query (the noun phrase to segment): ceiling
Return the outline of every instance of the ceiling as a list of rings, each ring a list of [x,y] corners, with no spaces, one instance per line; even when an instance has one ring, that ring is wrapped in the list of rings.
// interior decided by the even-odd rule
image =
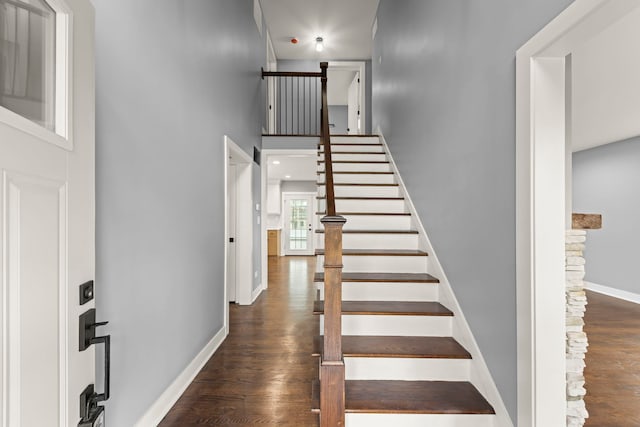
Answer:
[[[315,155],[311,154],[296,154],[292,155],[271,155],[267,156],[267,178],[269,182],[278,181],[317,181],[317,160]],[[273,164],[274,161],[279,161],[281,164]]]
[[[359,59],[371,59],[372,49],[372,27],[379,0],[325,0],[321,1],[301,0],[261,0],[263,12],[278,59],[328,59],[332,60]],[[319,53],[315,51],[315,39],[319,36],[324,38],[324,51]],[[300,41],[294,45],[289,41],[294,36]]]

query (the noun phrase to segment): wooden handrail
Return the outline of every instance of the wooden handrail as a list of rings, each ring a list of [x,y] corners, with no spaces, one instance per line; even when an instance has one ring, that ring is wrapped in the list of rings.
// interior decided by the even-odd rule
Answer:
[[[274,71],[264,71],[262,68],[262,78],[270,76],[277,77],[312,77],[321,78],[323,73],[319,72],[308,72]]]
[[[327,211],[327,216],[336,216],[335,204],[335,200],[332,165],[332,159],[329,122],[328,110],[327,87],[327,73],[328,63],[323,61],[320,65],[322,72],[321,82],[322,82],[321,135],[321,142],[324,148],[325,170],[325,184]]]
[[[324,342],[320,368],[320,427],[343,427],[345,423],[345,369],[342,351],[342,331],[341,327],[342,309],[342,230],[346,221],[344,217],[336,215],[331,149],[328,113],[327,88],[327,74],[328,62],[321,62],[321,69],[322,97],[321,118],[321,143],[324,149],[326,209],[327,215],[321,219],[325,229],[324,282]]]

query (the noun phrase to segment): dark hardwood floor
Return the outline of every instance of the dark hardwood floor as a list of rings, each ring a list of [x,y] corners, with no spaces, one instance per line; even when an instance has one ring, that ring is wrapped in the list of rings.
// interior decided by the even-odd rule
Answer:
[[[313,340],[318,332],[318,320],[313,317],[315,257],[269,257],[269,289],[260,296],[253,306],[238,306],[232,303],[230,313],[230,334],[169,413],[159,425],[163,427],[183,427],[208,425],[223,426],[258,426],[267,425],[309,427],[318,425],[317,415],[311,413],[312,404],[311,393],[313,380],[317,378],[317,359],[312,358]]]
[[[585,318],[585,329],[589,342],[585,373],[587,395],[585,399],[587,409],[590,415],[585,425],[591,427],[640,427],[640,305],[592,292],[587,292],[588,303]]]

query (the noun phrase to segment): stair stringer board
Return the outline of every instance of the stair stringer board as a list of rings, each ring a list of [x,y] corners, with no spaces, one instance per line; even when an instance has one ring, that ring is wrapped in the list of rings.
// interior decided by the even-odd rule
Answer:
[[[409,193],[406,188],[388,145],[379,126],[374,133],[378,135],[383,146],[384,151],[387,155],[391,170],[394,172],[401,192],[404,196],[407,208],[411,214],[415,229],[419,231],[418,249],[426,251],[429,255],[428,259],[429,273],[438,278],[440,282],[438,287],[439,301],[454,313],[452,330],[453,336],[472,356],[470,367],[470,381],[485,397],[493,405],[495,412],[494,427],[513,427],[514,425],[479,348],[448,279],[440,263]]]

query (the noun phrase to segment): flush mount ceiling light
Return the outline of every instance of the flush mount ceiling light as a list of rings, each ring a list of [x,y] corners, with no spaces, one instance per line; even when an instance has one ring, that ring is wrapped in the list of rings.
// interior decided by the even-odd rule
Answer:
[[[280,163],[280,161],[276,160],[275,160],[271,163],[274,165],[279,165]]]
[[[323,38],[321,37],[317,37],[316,40],[316,46],[315,48],[317,52],[319,52],[323,51],[324,46],[323,45]]]
[[[290,177],[291,179],[291,175],[285,175],[285,178],[289,179]]]

